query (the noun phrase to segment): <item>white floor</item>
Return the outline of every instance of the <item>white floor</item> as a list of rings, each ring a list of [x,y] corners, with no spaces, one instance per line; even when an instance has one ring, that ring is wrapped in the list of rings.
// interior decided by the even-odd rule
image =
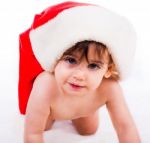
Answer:
[[[45,6],[44,3],[31,0],[21,1],[19,0],[9,1],[0,2],[0,70],[0,143],[23,143],[23,129],[24,117],[19,114],[18,107],[18,95],[17,91],[18,77],[18,63],[19,59],[18,38],[18,34],[28,28],[32,20],[37,8],[40,12],[49,2],[45,0]],[[135,65],[132,73],[131,78],[121,83],[124,90],[126,100],[140,133],[142,141],[142,143],[150,143],[149,134],[150,136],[150,90],[149,86],[150,78],[150,49],[149,39],[150,27],[149,29],[150,21],[150,16],[148,13],[149,7],[146,0],[139,0],[137,5],[135,0],[131,2],[130,0],[124,1],[117,1],[117,7],[113,0],[105,1],[101,0],[102,4],[114,9],[117,11],[122,11],[122,14],[126,14],[132,21],[137,29],[138,39],[138,47],[136,55]],[[102,143],[118,143],[117,139],[116,134],[113,128],[108,114],[104,106],[100,111],[100,123],[101,121],[100,127],[96,134],[92,136],[84,137],[77,134],[72,125],[70,121],[62,121],[64,122],[57,121],[54,125],[52,130],[45,132],[44,136],[46,143]],[[43,7],[39,8],[41,4]],[[128,4],[124,6],[122,4]],[[97,3],[101,1],[99,0]]]

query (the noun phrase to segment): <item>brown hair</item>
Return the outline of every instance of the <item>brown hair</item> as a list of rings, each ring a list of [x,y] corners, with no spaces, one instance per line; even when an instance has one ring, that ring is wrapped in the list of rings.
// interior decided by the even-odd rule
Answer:
[[[95,47],[95,52],[99,59],[104,60],[102,61],[107,62],[108,66],[108,71],[110,74],[109,78],[116,79],[114,80],[119,80],[120,77],[112,58],[109,52],[107,47],[103,44],[99,42],[93,41],[84,40],[86,41],[82,41],[77,43],[70,48],[66,50],[58,61],[58,62],[63,59],[64,56],[68,55],[72,55],[74,53],[79,52],[80,54],[80,60],[83,60],[81,59],[86,58],[87,62],[89,62],[88,58],[88,54],[89,48],[91,45]]]

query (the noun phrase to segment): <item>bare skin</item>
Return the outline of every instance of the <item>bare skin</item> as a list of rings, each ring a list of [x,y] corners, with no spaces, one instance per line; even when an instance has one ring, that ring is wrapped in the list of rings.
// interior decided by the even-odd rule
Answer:
[[[95,133],[97,129],[99,124],[98,110],[105,104],[111,117],[112,122],[117,133],[118,137],[120,143],[140,143],[139,136],[135,125],[130,113],[124,100],[122,90],[117,81],[110,79],[106,79],[105,76],[108,77],[107,72],[107,64],[99,68],[97,66],[89,64],[84,60],[80,63],[72,59],[70,60],[65,60],[58,63],[55,69],[55,75],[45,72],[41,73],[36,79],[34,83],[32,91],[28,103],[26,113],[25,127],[24,134],[24,143],[44,143],[43,132],[51,128],[54,121],[57,120],[71,120],[78,133],[82,135],[89,135]],[[90,51],[91,55],[88,57],[94,58],[92,51]]]
[[[35,94],[32,94],[30,102],[28,104],[26,121],[25,128],[25,143],[31,143],[30,140],[34,140],[34,138],[37,138],[36,135],[40,138],[39,143],[44,143],[42,133],[46,130],[50,129],[55,119],[56,120],[63,120],[68,119],[72,120],[73,124],[77,130],[81,135],[87,135],[95,133],[98,127],[99,121],[97,112],[105,103],[106,105],[117,133],[120,143],[132,142],[135,143],[140,143],[140,141],[137,130],[123,98],[121,89],[118,83],[115,81],[104,79],[98,91],[98,95],[95,94],[92,99],[92,106],[90,100],[87,100],[83,105],[83,99],[72,100],[72,98],[67,98],[61,97],[62,99],[57,97],[53,97],[53,95],[49,96],[49,94],[45,94],[40,97],[35,99]],[[54,79],[49,73],[43,72],[45,73],[40,74],[35,83],[33,90],[37,86],[39,87],[35,89],[41,89],[44,85],[45,90],[51,90],[47,86],[51,85],[51,83]],[[37,110],[36,104],[40,101],[40,105]],[[53,83],[52,89],[55,88]],[[78,104],[75,103],[78,102]],[[132,139],[131,137],[132,134]]]

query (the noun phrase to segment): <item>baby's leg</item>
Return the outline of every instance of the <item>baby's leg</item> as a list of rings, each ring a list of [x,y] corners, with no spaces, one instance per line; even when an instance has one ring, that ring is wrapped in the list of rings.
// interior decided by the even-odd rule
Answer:
[[[99,116],[97,111],[96,113],[89,115],[91,116],[85,117],[84,117],[72,120],[72,122],[79,134],[84,135],[89,135],[93,134],[97,131],[99,123]]]
[[[45,131],[49,130],[49,128],[50,130],[52,126],[54,122],[54,121],[49,114],[45,127]]]

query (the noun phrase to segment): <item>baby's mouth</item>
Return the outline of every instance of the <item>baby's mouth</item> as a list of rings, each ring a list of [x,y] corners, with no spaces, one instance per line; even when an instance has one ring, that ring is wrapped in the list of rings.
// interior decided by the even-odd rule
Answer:
[[[84,88],[86,86],[77,85],[79,84],[70,83],[69,84],[72,88],[77,90],[78,89]]]

